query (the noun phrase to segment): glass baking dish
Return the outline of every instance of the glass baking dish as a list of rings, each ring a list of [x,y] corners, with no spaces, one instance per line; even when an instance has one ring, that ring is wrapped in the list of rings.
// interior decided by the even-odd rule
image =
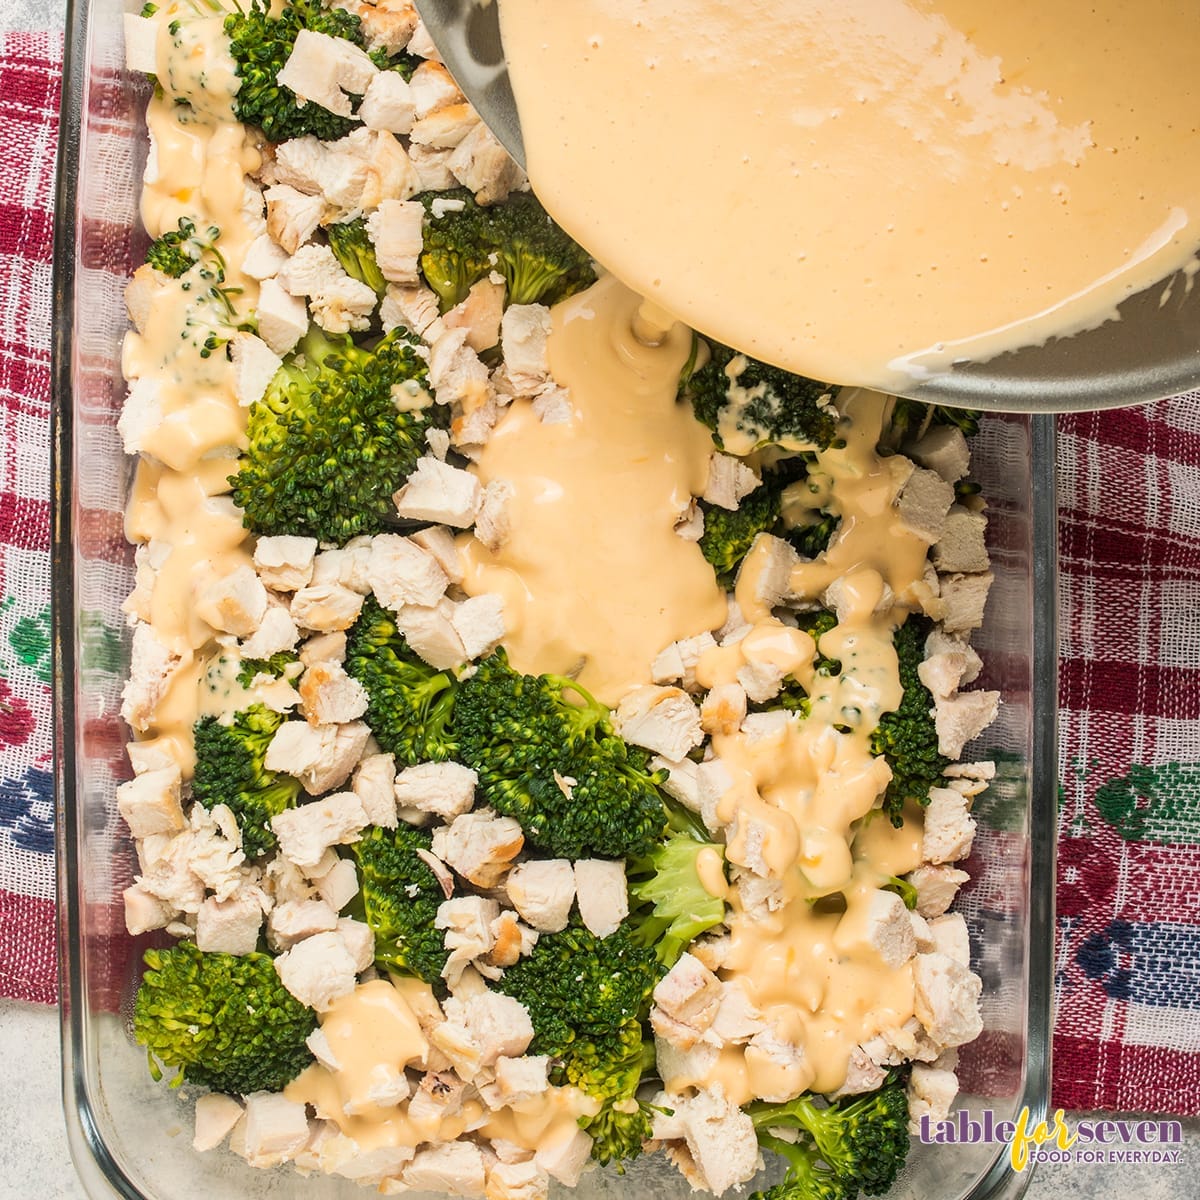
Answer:
[[[121,893],[133,878],[133,850],[113,799],[116,784],[128,775],[119,705],[129,641],[119,605],[132,586],[132,550],[124,541],[122,512],[131,469],[115,427],[123,395],[119,349],[126,324],[122,286],[146,241],[137,224],[137,193],[147,145],[139,128],[148,85],[122,70],[121,12],[141,6],[119,0],[75,0],[68,8],[55,271],[55,501],[54,554],[57,646],[59,916],[64,1106],[74,1160],[91,1197],[133,1200],[242,1200],[277,1196],[327,1198],[361,1195],[349,1181],[253,1170],[230,1153],[193,1154],[189,1098],[150,1081],[144,1052],[129,1037],[129,1011],[144,941],[125,934]],[[975,967],[983,975],[985,1034],[962,1053],[960,1108],[1011,1121],[1027,1106],[1033,1123],[1044,1115],[1048,1093],[1052,955],[1055,703],[1055,582],[1052,418],[989,415],[976,445],[976,470],[992,508],[989,534],[997,579],[978,644],[987,664],[983,685],[1003,691],[1002,717],[972,751],[999,759],[999,780],[976,803],[980,829],[961,906],[970,923]],[[979,1200],[1020,1195],[1028,1176],[1013,1174],[1003,1144],[915,1146],[892,1200]],[[688,1186],[658,1158],[638,1163],[624,1176],[594,1171],[577,1190],[582,1198],[613,1194],[627,1200],[683,1200]]]

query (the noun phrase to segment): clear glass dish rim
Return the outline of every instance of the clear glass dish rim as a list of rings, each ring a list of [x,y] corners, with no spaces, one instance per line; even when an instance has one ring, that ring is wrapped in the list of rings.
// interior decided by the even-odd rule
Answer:
[[[58,964],[63,1106],[72,1158],[88,1193],[96,1199],[151,1200],[125,1176],[109,1151],[95,1116],[96,1090],[87,1051],[87,991],[82,969],[83,909],[79,863],[80,815],[77,798],[75,679],[77,674],[73,438],[73,317],[78,244],[78,193],[83,105],[87,89],[90,0],[67,0],[57,172],[52,293],[56,321],[52,331],[51,473],[52,481],[52,581]],[[1054,880],[1057,752],[1057,571],[1054,416],[1040,413],[1031,417],[1033,589],[1029,865],[1032,880]],[[1028,1106],[1032,1122],[1041,1121],[1048,1108],[1053,997],[1054,895],[1052,883],[1030,889],[1027,979],[1028,1021],[1022,1104]],[[1016,1200],[1026,1188],[1032,1171],[1014,1174],[1003,1147],[964,1200]]]

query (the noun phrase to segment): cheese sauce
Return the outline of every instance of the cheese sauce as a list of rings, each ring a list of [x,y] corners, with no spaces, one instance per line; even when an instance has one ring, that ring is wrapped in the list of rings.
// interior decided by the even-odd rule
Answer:
[[[640,299],[609,275],[585,292],[554,307],[548,357],[555,381],[569,390],[572,416],[565,424],[542,423],[529,401],[516,401],[501,419],[474,467],[483,484],[505,479],[515,490],[506,510],[512,532],[498,550],[490,551],[471,534],[460,539],[468,594],[497,593],[505,598],[506,647],[515,666],[524,671],[569,674],[607,703],[615,704],[630,687],[649,682],[652,659],[669,642],[720,626],[727,612],[724,596],[698,546],[674,530],[706,483],[713,448],[710,433],[676,397],[679,375],[691,349],[691,332],[676,324],[651,346],[631,332]]]
[[[1194,8],[1177,0],[1014,0],[1000,5],[979,0],[576,0],[499,0],[501,25],[533,186],[554,216],[619,277],[698,329],[767,360],[819,379],[900,389],[961,359],[977,360],[1103,322],[1121,299],[1183,267],[1200,245],[1200,85],[1195,67],[1200,31]]]

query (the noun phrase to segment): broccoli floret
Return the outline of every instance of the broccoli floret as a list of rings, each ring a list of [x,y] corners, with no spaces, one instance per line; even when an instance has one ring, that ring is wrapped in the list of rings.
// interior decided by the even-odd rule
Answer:
[[[449,192],[429,193],[419,197],[430,214],[426,220],[420,266],[427,283],[438,295],[443,313],[464,299],[470,287],[494,270],[505,276],[507,304],[553,304],[594,282],[595,276],[589,256],[552,220],[532,193],[516,193],[500,204],[480,207],[467,189]],[[456,203],[439,216],[433,214],[434,201]]]
[[[293,651],[281,651],[264,659],[241,659],[237,675],[237,682],[244,688],[252,687],[255,679],[261,675],[267,675],[277,679],[288,673],[288,668],[299,662],[298,656]]]
[[[785,1160],[788,1166],[785,1180],[765,1191],[754,1193],[748,1200],[854,1200],[855,1192],[848,1189],[842,1180],[819,1162],[809,1142],[801,1141],[793,1143],[760,1130],[758,1140],[763,1149],[772,1151]]]
[[[410,648],[392,616],[373,596],[368,596],[348,637],[345,669],[362,684],[368,695],[366,721],[385,752],[394,754],[401,765],[445,760],[456,755],[453,721],[456,699],[455,680],[451,672],[434,670]]]
[[[884,809],[897,829],[903,822],[903,809],[906,802],[928,805],[930,788],[939,786],[949,760],[939,753],[936,727],[932,715],[933,697],[919,678],[918,668],[923,659],[928,623],[912,615],[897,631],[894,642],[899,664],[899,677],[904,692],[897,711],[883,714],[871,738],[872,753],[886,757],[893,774],[884,797]]]
[[[705,558],[713,567],[721,586],[731,586],[743,559],[760,533],[773,530],[780,520],[780,490],[765,479],[761,485],[741,500],[736,510],[730,510],[700,500],[700,506],[704,515],[704,532],[699,541],[699,546]]]
[[[839,416],[833,405],[838,389],[763,363],[719,343],[710,342],[710,356],[704,365],[681,375],[680,395],[691,402],[696,417],[712,431],[719,446],[727,446],[741,454],[770,444],[797,451],[828,448],[836,439]]]
[[[240,956],[200,950],[187,940],[165,950],[148,950],[144,957],[146,969],[135,1000],[133,1021],[134,1037],[147,1048],[152,1077],[162,1079],[162,1067],[181,1069],[173,1085],[186,1081],[228,1094],[245,1095],[260,1091],[278,1092],[313,1060],[304,1041],[317,1025],[316,1014],[291,996],[280,981],[272,958],[263,952]]]
[[[905,879],[897,876],[890,876],[887,882],[882,885],[882,890],[892,891],[900,897],[907,908],[911,911],[916,909],[919,898],[917,889],[912,883]]]
[[[230,808],[237,820],[247,858],[255,858],[274,848],[277,843],[270,824],[271,818],[294,805],[301,788],[300,782],[288,775],[266,769],[264,763],[267,749],[283,721],[283,716],[262,704],[256,704],[235,713],[227,725],[214,715],[200,718],[193,727],[196,761],[193,783],[193,797],[209,810],[220,803]]]
[[[875,1092],[821,1105],[807,1094],[782,1104],[755,1102],[746,1107],[761,1142],[770,1138],[770,1148],[779,1150],[778,1141],[768,1130],[795,1129],[801,1136],[795,1147],[801,1148],[809,1170],[819,1178],[825,1174],[813,1159],[823,1163],[833,1186],[841,1185],[842,1195],[851,1198],[861,1192],[879,1196],[889,1190],[906,1158],[909,1146],[908,1105],[901,1079],[893,1077]],[[795,1170],[796,1159],[786,1153]],[[801,1189],[799,1196],[809,1195]]]
[[[333,224],[326,228],[330,248],[347,274],[370,287],[381,297],[385,294],[388,286],[378,264],[373,244],[368,234],[365,220],[361,217],[350,221]]]
[[[897,398],[892,408],[887,430],[887,441],[894,446],[918,439],[934,425],[953,425],[960,429],[965,436],[971,436],[977,433],[981,414],[978,410],[931,405],[905,398]]]
[[[414,351],[416,339],[398,327],[370,348],[356,346],[349,337],[329,336],[314,326],[285,361],[260,400],[251,406],[248,421],[248,447],[232,480],[234,501],[243,509],[245,526],[260,534],[306,535],[340,544],[359,534],[379,533],[394,510],[392,498],[425,450],[424,434],[432,420],[426,409],[398,409],[393,388],[418,396],[426,383],[425,365]]]
[[[169,230],[153,241],[147,250],[146,263],[155,269],[173,278],[179,278],[192,268],[199,259],[203,248],[197,238],[195,224],[187,217],[179,217],[176,230]]]
[[[513,670],[502,648],[480,663],[475,673],[460,683],[455,715],[461,759],[478,772],[480,790],[488,805],[520,822],[528,843],[554,857],[578,858],[593,855],[616,857],[647,854],[664,832],[667,815],[657,786],[662,777],[648,770],[646,752],[626,744],[612,729],[607,708],[569,678],[549,675],[529,676]]]
[[[659,961],[667,970],[674,965],[692,942],[704,932],[723,922],[725,918],[725,900],[709,893],[702,882],[697,863],[701,853],[715,853],[723,860],[725,847],[699,839],[690,832],[680,831],[673,833],[644,857],[632,860],[627,865],[631,910],[629,923],[638,941],[654,950]]]
[[[290,0],[277,17],[270,15],[267,0],[251,0],[245,9],[226,16],[224,28],[241,82],[234,103],[235,116],[241,123],[258,126],[269,141],[279,142],[311,134],[323,140],[335,140],[344,136],[362,122],[332,113],[311,101],[300,103],[294,92],[278,83],[276,78],[288,61],[300,30],[307,29],[346,40],[361,48],[364,44],[359,17],[342,9],[323,7],[320,0]]]
[[[445,896],[429,865],[415,851],[430,851],[432,837],[421,829],[401,823],[395,830],[374,827],[350,849],[359,869],[360,892],[351,905],[351,912],[369,925],[375,935],[375,960],[379,968],[418,978],[442,988],[441,973],[447,958],[442,932],[434,924],[437,911]]]
[[[495,987],[527,1006],[535,1032],[529,1053],[550,1055],[555,1061],[553,1082],[574,1085],[602,1102],[600,1113],[579,1123],[596,1139],[592,1153],[600,1162],[626,1161],[637,1156],[650,1133],[651,1111],[636,1100],[637,1087],[645,1070],[653,1064],[653,1046],[645,1037],[642,1024],[662,969],[652,948],[643,945],[625,924],[607,938],[599,938],[580,926],[572,924],[559,933],[542,934],[530,955],[508,968]]]

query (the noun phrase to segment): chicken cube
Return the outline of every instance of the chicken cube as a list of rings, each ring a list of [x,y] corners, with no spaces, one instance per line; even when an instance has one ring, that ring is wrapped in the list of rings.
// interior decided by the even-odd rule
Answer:
[[[373,77],[359,107],[358,116],[369,129],[384,130],[397,135],[406,135],[411,131],[415,118],[415,105],[410,86],[397,71],[386,70],[380,72]]]
[[[581,1129],[576,1126],[553,1131],[539,1140],[534,1159],[535,1163],[551,1177],[568,1187],[576,1187],[591,1159],[593,1139]]]
[[[423,245],[422,233],[425,216],[424,206],[419,201],[387,199],[367,218],[367,230],[374,247],[380,270],[386,280],[394,284],[418,284],[421,278],[418,263]]]
[[[301,628],[325,633],[346,630],[357,620],[363,604],[363,595],[338,583],[321,583],[307,585],[296,592],[291,603],[290,612],[296,624]]]
[[[390,285],[380,308],[380,319],[385,330],[401,326],[422,337],[428,328],[438,319],[439,311],[437,295],[425,286],[404,286]]]
[[[351,859],[339,858],[332,868],[320,878],[317,887],[322,900],[337,914],[358,894],[359,887],[357,871],[354,863]]]
[[[508,1163],[501,1161],[492,1166],[488,1172],[486,1187],[486,1200],[549,1200],[549,1173],[532,1159],[526,1161]]]
[[[731,511],[736,511],[742,499],[757,488],[761,481],[757,473],[739,458],[721,453],[714,453],[710,459],[708,476],[702,496],[705,501]]]
[[[498,817],[489,809],[465,813],[455,818],[450,825],[439,829],[433,835],[433,853],[476,886],[486,888],[495,887],[508,872],[512,861],[523,849],[524,839],[520,824],[510,817]]]
[[[326,203],[322,195],[310,195],[287,183],[279,183],[265,190],[268,236],[290,256],[297,254],[311,239],[326,214]],[[286,266],[286,262],[276,267],[272,275],[276,275]]]
[[[696,670],[703,656],[718,644],[710,632],[704,633],[674,642],[659,653],[652,664],[652,681],[657,684],[680,683],[685,690],[692,691],[697,688]]]
[[[968,930],[964,917],[959,913],[950,913],[929,921],[929,926],[937,952],[947,955],[965,966],[970,966],[971,950]]]
[[[547,933],[558,932],[566,927],[575,898],[576,878],[571,861],[564,859],[531,860],[518,865],[508,875],[505,885],[510,902],[521,916],[533,929]]]
[[[989,568],[989,558],[985,540],[986,518],[982,513],[972,511],[960,505],[953,505],[947,515],[941,536],[931,549],[931,560],[939,573],[962,572],[966,573],[983,572]]]
[[[370,824],[392,829],[397,827],[397,804],[394,786],[396,775],[394,755],[381,753],[366,756],[355,770],[352,789],[362,805]]]
[[[943,915],[953,901],[959,889],[970,877],[967,872],[951,866],[939,865],[923,865],[910,873],[907,878],[917,890],[917,912],[928,920]]]
[[[911,474],[898,495],[896,506],[902,528],[930,545],[941,539],[949,509],[954,501],[954,488],[933,471],[918,467]]]
[[[332,725],[345,724],[356,720],[366,712],[368,703],[367,693],[360,682],[347,674],[342,666],[334,662],[314,663],[306,669],[298,689],[306,718],[311,725]]]
[[[675,1020],[705,1030],[713,1021],[722,995],[721,981],[692,954],[685,952],[666,975],[657,984],[653,993],[654,1002],[662,1011]]]
[[[862,1094],[875,1091],[883,1085],[887,1078],[887,1072],[880,1067],[861,1046],[856,1046],[851,1052],[847,1067],[846,1079],[839,1088],[827,1094],[830,1099]]]
[[[742,981],[736,977],[720,983],[720,994],[716,1011],[709,1029],[713,1038],[720,1045],[747,1043],[766,1028],[762,1015],[749,996]]]
[[[946,633],[960,633],[979,628],[983,622],[987,599],[994,577],[990,571],[980,574],[953,574],[940,577],[941,597],[944,607],[943,628]]]
[[[275,654],[293,650],[299,639],[299,631],[287,608],[276,601],[271,600],[258,629],[241,643],[240,652],[243,661],[269,659]],[[297,703],[300,697],[296,694],[292,702]],[[290,679],[285,677],[284,681],[290,686]]]
[[[273,378],[282,365],[282,359],[260,338],[243,330],[234,333],[229,343],[229,352],[234,374],[234,394],[239,404],[247,408],[261,400]]]
[[[371,317],[378,303],[378,297],[370,286],[346,274],[328,246],[306,245],[300,248],[278,274],[277,280],[291,295],[307,297],[313,318],[326,332],[343,333],[368,329]]]
[[[392,534],[381,534],[373,539],[367,571],[370,586],[380,603],[389,609],[398,610],[406,605],[433,607],[443,595],[450,580],[433,555],[405,537]]]
[[[604,938],[615,932],[630,911],[624,862],[598,859],[581,859],[574,863],[575,889],[580,917],[585,927],[597,937]]]
[[[133,837],[140,839],[156,834],[173,834],[185,828],[186,822],[181,804],[181,773],[179,767],[173,765],[157,770],[146,772],[118,786],[116,793],[118,809],[128,826]]]
[[[373,930],[364,922],[344,917],[338,917],[336,933],[349,954],[357,972],[361,973],[372,965],[375,955],[375,943]]]
[[[501,323],[501,341],[506,375],[515,396],[526,396],[535,394],[549,381],[548,340],[551,328],[550,310],[542,304],[510,305],[504,313]]]
[[[157,74],[157,42],[158,22],[132,13],[124,13],[123,18],[123,30],[126,68],[131,72],[152,75]]]
[[[489,482],[485,487],[474,530],[475,537],[488,549],[496,551],[507,541],[511,531],[511,522],[508,511],[508,505],[515,493],[515,487],[509,480],[496,479]]]
[[[495,1062],[495,1079],[499,1094],[505,1104],[517,1104],[547,1092],[548,1087],[549,1055],[510,1057],[501,1056]]]
[[[297,35],[289,58],[277,76],[278,84],[291,90],[300,102],[310,101],[338,115],[349,118],[353,116],[350,95],[363,97],[379,70],[368,54],[348,40],[302,28]]]
[[[195,614],[215,629],[241,637],[247,637],[256,631],[265,614],[268,602],[267,591],[251,567],[242,565],[215,581],[202,591],[194,607]]]
[[[274,277],[287,261],[291,252],[271,237],[267,232],[255,238],[246,250],[242,266],[243,273],[256,280],[263,281]],[[285,234],[290,245],[295,239]],[[277,232],[283,231],[277,223]],[[298,248],[301,243],[297,241],[294,248]]]
[[[936,698],[935,707],[935,727],[939,741],[939,752],[948,758],[957,758],[962,752],[967,742],[976,737],[996,719],[1001,695],[998,691],[973,691],[949,697]]]
[[[302,869],[316,867],[329,847],[356,842],[368,819],[354,792],[341,792],[280,813],[271,819],[272,828],[278,840],[281,854]]]
[[[453,602],[443,599],[434,607],[404,605],[396,613],[396,625],[409,645],[425,662],[439,670],[457,667],[466,660],[466,651],[452,620],[455,609]]]
[[[472,525],[482,499],[481,488],[478,479],[468,471],[456,468],[429,456],[419,459],[414,470],[403,487],[393,497],[399,516],[428,521],[461,529]]]
[[[934,471],[949,484],[954,484],[964,477],[969,469],[970,453],[963,431],[952,425],[932,426],[910,449],[910,456],[923,467]]]
[[[914,1013],[934,1043],[942,1047],[954,1047],[973,1041],[982,1032],[982,1020],[979,1010],[981,980],[964,965],[944,953],[919,954],[914,961]]]
[[[457,603],[453,609],[450,620],[461,641],[466,659],[477,660],[491,653],[503,638],[506,632],[503,615],[503,598],[494,594],[481,594]]]
[[[925,861],[934,864],[949,863],[968,856],[974,839],[976,824],[969,810],[969,800],[957,791],[949,788],[931,788],[925,814],[925,823],[922,844],[922,854]]]
[[[126,927],[131,936],[136,936],[157,929],[163,928],[172,922],[179,914],[179,909],[171,902],[151,893],[146,887],[139,883],[135,883],[122,892]]]
[[[404,1169],[403,1180],[408,1189],[421,1192],[434,1192],[455,1196],[477,1197],[484,1195],[486,1176],[483,1156],[479,1147],[470,1141],[449,1141],[419,1149],[410,1164]]]
[[[704,740],[699,711],[689,696],[681,688],[646,685],[633,690],[623,696],[613,717],[613,725],[623,739],[660,754],[673,761],[680,761]]]
[[[505,286],[503,282],[496,282],[489,278],[484,278],[471,286],[465,299],[448,311],[442,318],[444,329],[463,329],[466,333],[466,346],[477,353],[482,353],[495,347],[499,343],[502,315],[504,310]]]
[[[847,956],[861,948],[872,950],[887,967],[896,969],[911,959],[917,951],[915,934],[908,910],[900,897],[893,892],[875,889],[865,897],[865,903],[856,898],[838,922],[833,937],[833,946]]]
[[[298,943],[316,934],[337,930],[337,912],[323,900],[305,900],[301,901],[289,901],[275,906],[269,914],[267,923],[269,944],[277,951],[288,950]]]
[[[196,917],[196,945],[201,951],[223,953],[240,956],[250,954],[256,950],[263,917],[263,901],[250,890],[242,890],[222,901],[210,896],[201,904]]]
[[[276,970],[283,985],[297,1000],[318,1012],[327,1011],[337,999],[352,992],[356,985],[356,963],[341,936],[335,930],[316,934],[300,942],[274,960]]]
[[[934,1064],[914,1063],[906,1089],[909,1108],[909,1128],[912,1133],[919,1135],[923,1128],[922,1119],[927,1117],[927,1126],[932,1129],[949,1118],[951,1106],[958,1092],[958,1081],[954,1070],[941,1068]]]
[[[449,823],[473,807],[478,776],[475,771],[456,762],[433,762],[414,765],[399,772],[395,779],[394,794],[396,804],[434,815]]]
[[[296,776],[309,794],[318,795],[344,782],[363,753],[370,731],[364,723],[357,721],[335,726],[312,726],[303,721],[288,721],[283,724],[275,734],[264,760],[267,770],[278,770]]]
[[[261,281],[257,311],[259,335],[273,352],[281,356],[289,353],[308,330],[309,325],[307,309],[303,299],[292,296],[274,278]]]
[[[493,949],[495,938],[490,927],[499,915],[499,906],[495,900],[473,895],[446,900],[439,906],[434,923],[436,928],[445,930],[444,946],[450,953],[441,974],[452,988],[457,986],[467,965],[476,959],[486,956]]]
[[[736,733],[746,718],[748,706],[748,693],[740,683],[717,684],[706,695],[701,704],[700,713],[701,728],[708,734],[730,735]]]
[[[276,591],[294,592],[306,586],[312,578],[314,559],[318,544],[316,538],[288,535],[258,537],[254,552],[254,564],[260,579],[266,586]]]
[[[751,1179],[759,1168],[760,1158],[757,1139],[751,1117],[727,1099],[719,1083],[689,1098],[672,1101],[681,1124],[688,1153],[686,1160],[675,1159],[677,1165],[690,1165],[695,1173],[688,1176],[694,1187],[702,1187],[719,1196]]]
[[[763,609],[771,609],[779,606],[792,595],[791,577],[793,569],[801,562],[798,552],[785,540],[762,532],[755,539],[739,570],[739,580],[744,576],[752,581],[752,600]]]
[[[301,1151],[308,1142],[310,1133],[304,1104],[290,1101],[281,1094],[258,1092],[245,1098],[244,1130],[245,1158],[254,1167],[272,1167],[288,1161]]]
[[[198,1153],[214,1149],[221,1144],[243,1115],[243,1106],[231,1097],[212,1092],[197,1097],[194,1113],[194,1134],[192,1146]]]
[[[485,206],[506,200],[510,193],[526,183],[525,173],[483,121],[477,121],[457,143],[446,165],[460,184],[472,192],[477,203]]]

